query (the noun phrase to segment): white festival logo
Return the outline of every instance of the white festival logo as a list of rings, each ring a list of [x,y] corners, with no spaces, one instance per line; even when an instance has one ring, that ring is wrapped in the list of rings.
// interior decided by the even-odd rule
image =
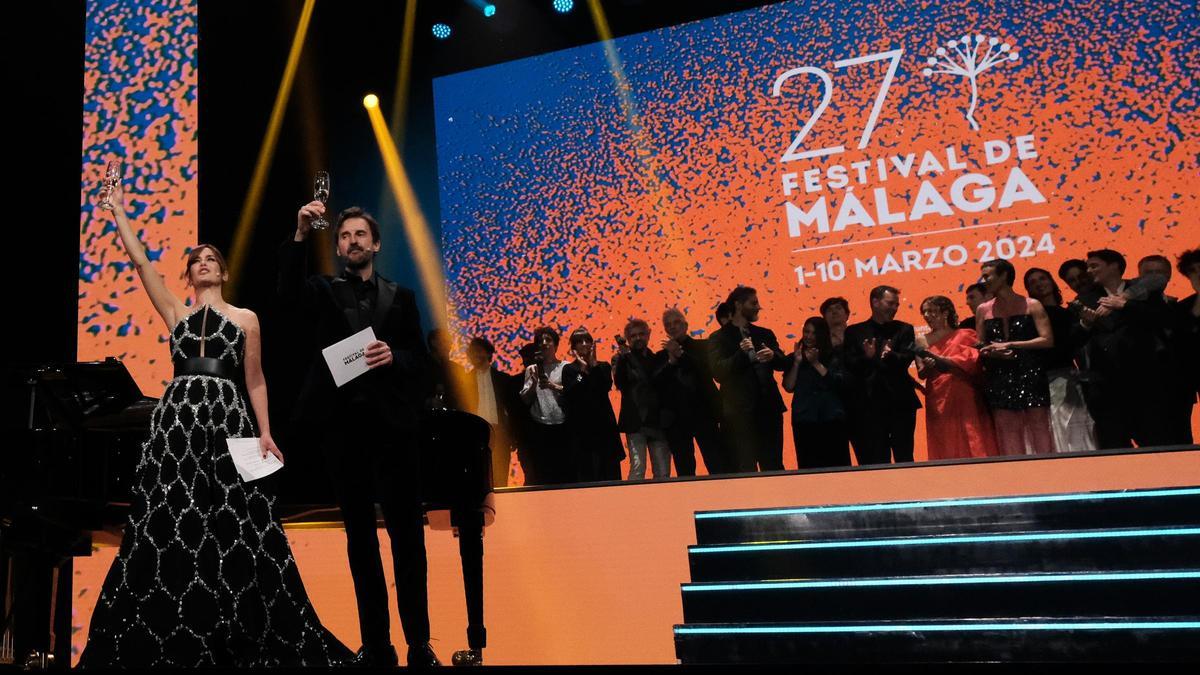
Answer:
[[[970,82],[971,100],[965,116],[974,130],[979,130],[980,126],[974,117],[978,102],[978,76],[1002,62],[1019,60],[1018,52],[1009,44],[995,37],[988,38],[981,34],[976,34],[973,40],[968,36],[949,40],[945,46],[936,48],[936,57],[930,57],[926,60],[927,66],[921,73],[926,77],[931,77],[935,74],[950,74],[966,78]],[[986,40],[987,46],[986,51],[982,50]]]

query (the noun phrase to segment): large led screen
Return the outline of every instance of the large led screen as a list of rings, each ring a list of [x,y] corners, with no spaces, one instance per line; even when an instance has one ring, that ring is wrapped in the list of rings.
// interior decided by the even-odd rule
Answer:
[[[78,360],[97,360],[112,356],[122,359],[146,395],[159,396],[172,374],[167,344],[168,330],[151,305],[134,268],[124,251],[111,216],[96,206],[107,162],[121,159],[127,208],[151,259],[178,297],[188,297],[182,278],[185,256],[197,240],[198,98],[196,0],[90,0],[86,7],[80,224]]]
[[[995,257],[1011,259],[1020,274],[1033,265],[1055,271],[1062,261],[1105,246],[1122,251],[1132,264],[1151,252],[1173,256],[1197,244],[1197,97],[1194,76],[1199,31],[1195,3],[1014,0],[1010,2],[818,0],[787,2],[438,78],[434,84],[443,245],[452,305],[462,336],[484,334],[496,342],[502,363],[515,369],[518,349],[542,323],[568,330],[583,325],[600,338],[601,359],[611,356],[614,336],[632,315],[649,319],[657,347],[663,309],[678,305],[698,336],[713,331],[712,310],[738,283],[756,287],[765,310],[760,319],[789,349],[805,320],[830,295],[849,298],[853,323],[869,317],[868,289],[886,283],[903,291],[899,318],[922,327],[918,306],[926,295],[947,294],[965,311],[963,289],[979,278],[979,263]],[[1187,281],[1176,276],[1167,292],[1189,296]],[[918,460],[925,434],[918,427]]]

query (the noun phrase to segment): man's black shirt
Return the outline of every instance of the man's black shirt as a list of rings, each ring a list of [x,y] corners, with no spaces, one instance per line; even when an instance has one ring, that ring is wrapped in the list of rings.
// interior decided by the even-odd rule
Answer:
[[[354,310],[358,313],[356,325],[365,326],[370,325],[375,310],[378,284],[377,273],[373,273],[366,281],[358,275],[346,269],[343,274],[335,279],[333,283],[349,283],[354,292],[354,296],[357,301],[356,305],[346,306],[341,296],[334,295],[343,306],[343,310]]]

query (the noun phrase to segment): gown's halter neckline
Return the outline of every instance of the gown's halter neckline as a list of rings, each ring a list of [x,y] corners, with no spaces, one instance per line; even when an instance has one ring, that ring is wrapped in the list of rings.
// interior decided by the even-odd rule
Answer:
[[[200,332],[200,339],[199,355],[202,359],[205,355],[206,329],[210,306],[205,303],[204,310],[204,315],[202,318],[202,324]]]

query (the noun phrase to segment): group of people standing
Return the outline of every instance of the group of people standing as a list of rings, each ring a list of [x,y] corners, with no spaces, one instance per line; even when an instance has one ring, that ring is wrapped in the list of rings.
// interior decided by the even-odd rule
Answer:
[[[1195,353],[1199,335],[1200,308],[1195,295],[1181,301],[1163,294],[1173,269],[1165,256],[1148,256],[1139,263],[1138,277],[1124,280],[1125,256],[1111,249],[1100,249],[1061,264],[1058,275],[1077,295],[1067,304],[1053,274],[1042,268],[1029,268],[1021,278],[1027,297],[1014,290],[1017,273],[1010,261],[998,260],[983,264],[982,281],[967,288],[967,302],[975,314],[957,324],[952,302],[939,295],[923,300],[920,308],[931,332],[918,339],[917,372],[925,381],[930,458],[1028,454],[1192,443],[1191,416],[1200,382]],[[1196,289],[1200,289],[1200,250],[1181,253],[1177,267]]]
[[[110,195],[116,230],[155,308],[167,325],[174,376],[153,413],[150,435],[137,466],[128,524],[96,606],[81,663],[89,667],[168,666],[395,665],[375,506],[379,503],[389,537],[397,600],[411,667],[438,664],[431,648],[416,436],[422,407],[447,405],[474,412],[492,424],[495,485],[505,485],[514,448],[530,485],[617,480],[628,448],[631,479],[696,473],[696,446],[710,474],[781,470],[785,410],[776,372],[788,394],[798,464],[805,467],[849,466],[851,446],[860,465],[911,461],[919,390],[925,390],[931,458],[1031,453],[1191,442],[1190,416],[1200,382],[1200,299],[1164,296],[1171,266],[1162,256],[1142,260],[1137,278],[1123,279],[1125,258],[1105,248],[1064,264],[1059,275],[1078,296],[1067,307],[1051,274],[1034,268],[1023,275],[1029,298],[1015,293],[1016,269],[1004,259],[983,263],[981,285],[967,288],[974,316],[958,322],[953,302],[939,295],[920,304],[928,333],[896,319],[901,291],[884,285],[870,291],[870,318],[849,326],[850,306],[844,298],[828,298],[788,354],[772,331],[757,324],[761,309],[755,289],[739,285],[715,311],[720,329],[700,339],[677,308],[662,313],[665,338],[654,351],[648,321],[629,320],[610,363],[598,359],[595,338],[583,327],[568,335],[569,359],[559,359],[561,335],[551,327],[538,328],[521,354],[526,369],[517,376],[498,371],[492,344],[478,336],[467,347],[470,371],[450,361],[449,335],[436,330],[423,340],[414,293],[377,274],[373,262],[382,242],[377,221],[357,207],[341,212],[333,229],[344,271],[336,276],[307,274],[306,242],[325,205],[316,200],[300,208],[295,231],[280,248],[279,297],[308,339],[309,362],[290,426],[325,449],[345,529],[363,646],[354,654],[323,627],[311,605],[275,509],[269,481],[241,481],[225,444],[231,438],[258,437],[263,452],[284,459],[270,425],[258,317],[225,301],[226,264],[217,248],[202,244],[189,251],[184,278],[194,297],[187,303],[171,293],[127,219],[119,184]],[[378,336],[364,351],[368,373],[338,388],[318,351],[368,327]],[[1200,292],[1200,248],[1180,255],[1177,268]],[[609,403],[613,385],[620,391],[619,415]],[[913,362],[923,386],[909,375]]]
[[[660,350],[652,350],[650,322],[634,317],[618,337],[611,363],[598,360],[594,336],[582,327],[570,334],[566,360],[559,357],[560,335],[553,327],[540,327],[521,353],[525,371],[509,376],[495,368],[494,347],[482,336],[471,339],[470,372],[449,361],[449,339],[440,331],[442,377],[466,381],[477,399],[504,402],[503,444],[493,447],[496,485],[507,485],[511,451],[515,450],[528,485],[617,480],[627,451],[630,478],[660,477],[695,475],[697,447],[709,474],[783,470],[784,414],[788,409],[799,468],[851,466],[851,451],[859,465],[913,461],[917,410],[925,407],[928,459],[984,457],[1192,443],[1191,415],[1200,382],[1197,366],[1200,309],[1195,295],[1180,301],[1163,294],[1173,269],[1165,256],[1149,256],[1140,261],[1136,278],[1123,279],[1126,263],[1120,252],[1102,248],[1062,264],[1058,275],[1077,295],[1068,304],[1050,271],[1031,267],[1021,276],[1026,295],[1016,292],[1017,269],[1006,259],[983,262],[979,281],[966,287],[967,314],[960,319],[954,301],[943,295],[927,296],[918,307],[926,325],[919,329],[895,318],[901,303],[900,289],[882,284],[869,292],[870,318],[850,325],[850,302],[838,296],[824,300],[789,353],[782,348],[774,332],[757,324],[761,308],[754,288],[736,287],[715,312],[719,328],[704,339],[690,329],[686,315],[674,307],[663,312]],[[1200,249],[1181,253],[1177,267],[1195,289],[1200,289]],[[609,396],[614,385],[621,397],[615,413]]]

